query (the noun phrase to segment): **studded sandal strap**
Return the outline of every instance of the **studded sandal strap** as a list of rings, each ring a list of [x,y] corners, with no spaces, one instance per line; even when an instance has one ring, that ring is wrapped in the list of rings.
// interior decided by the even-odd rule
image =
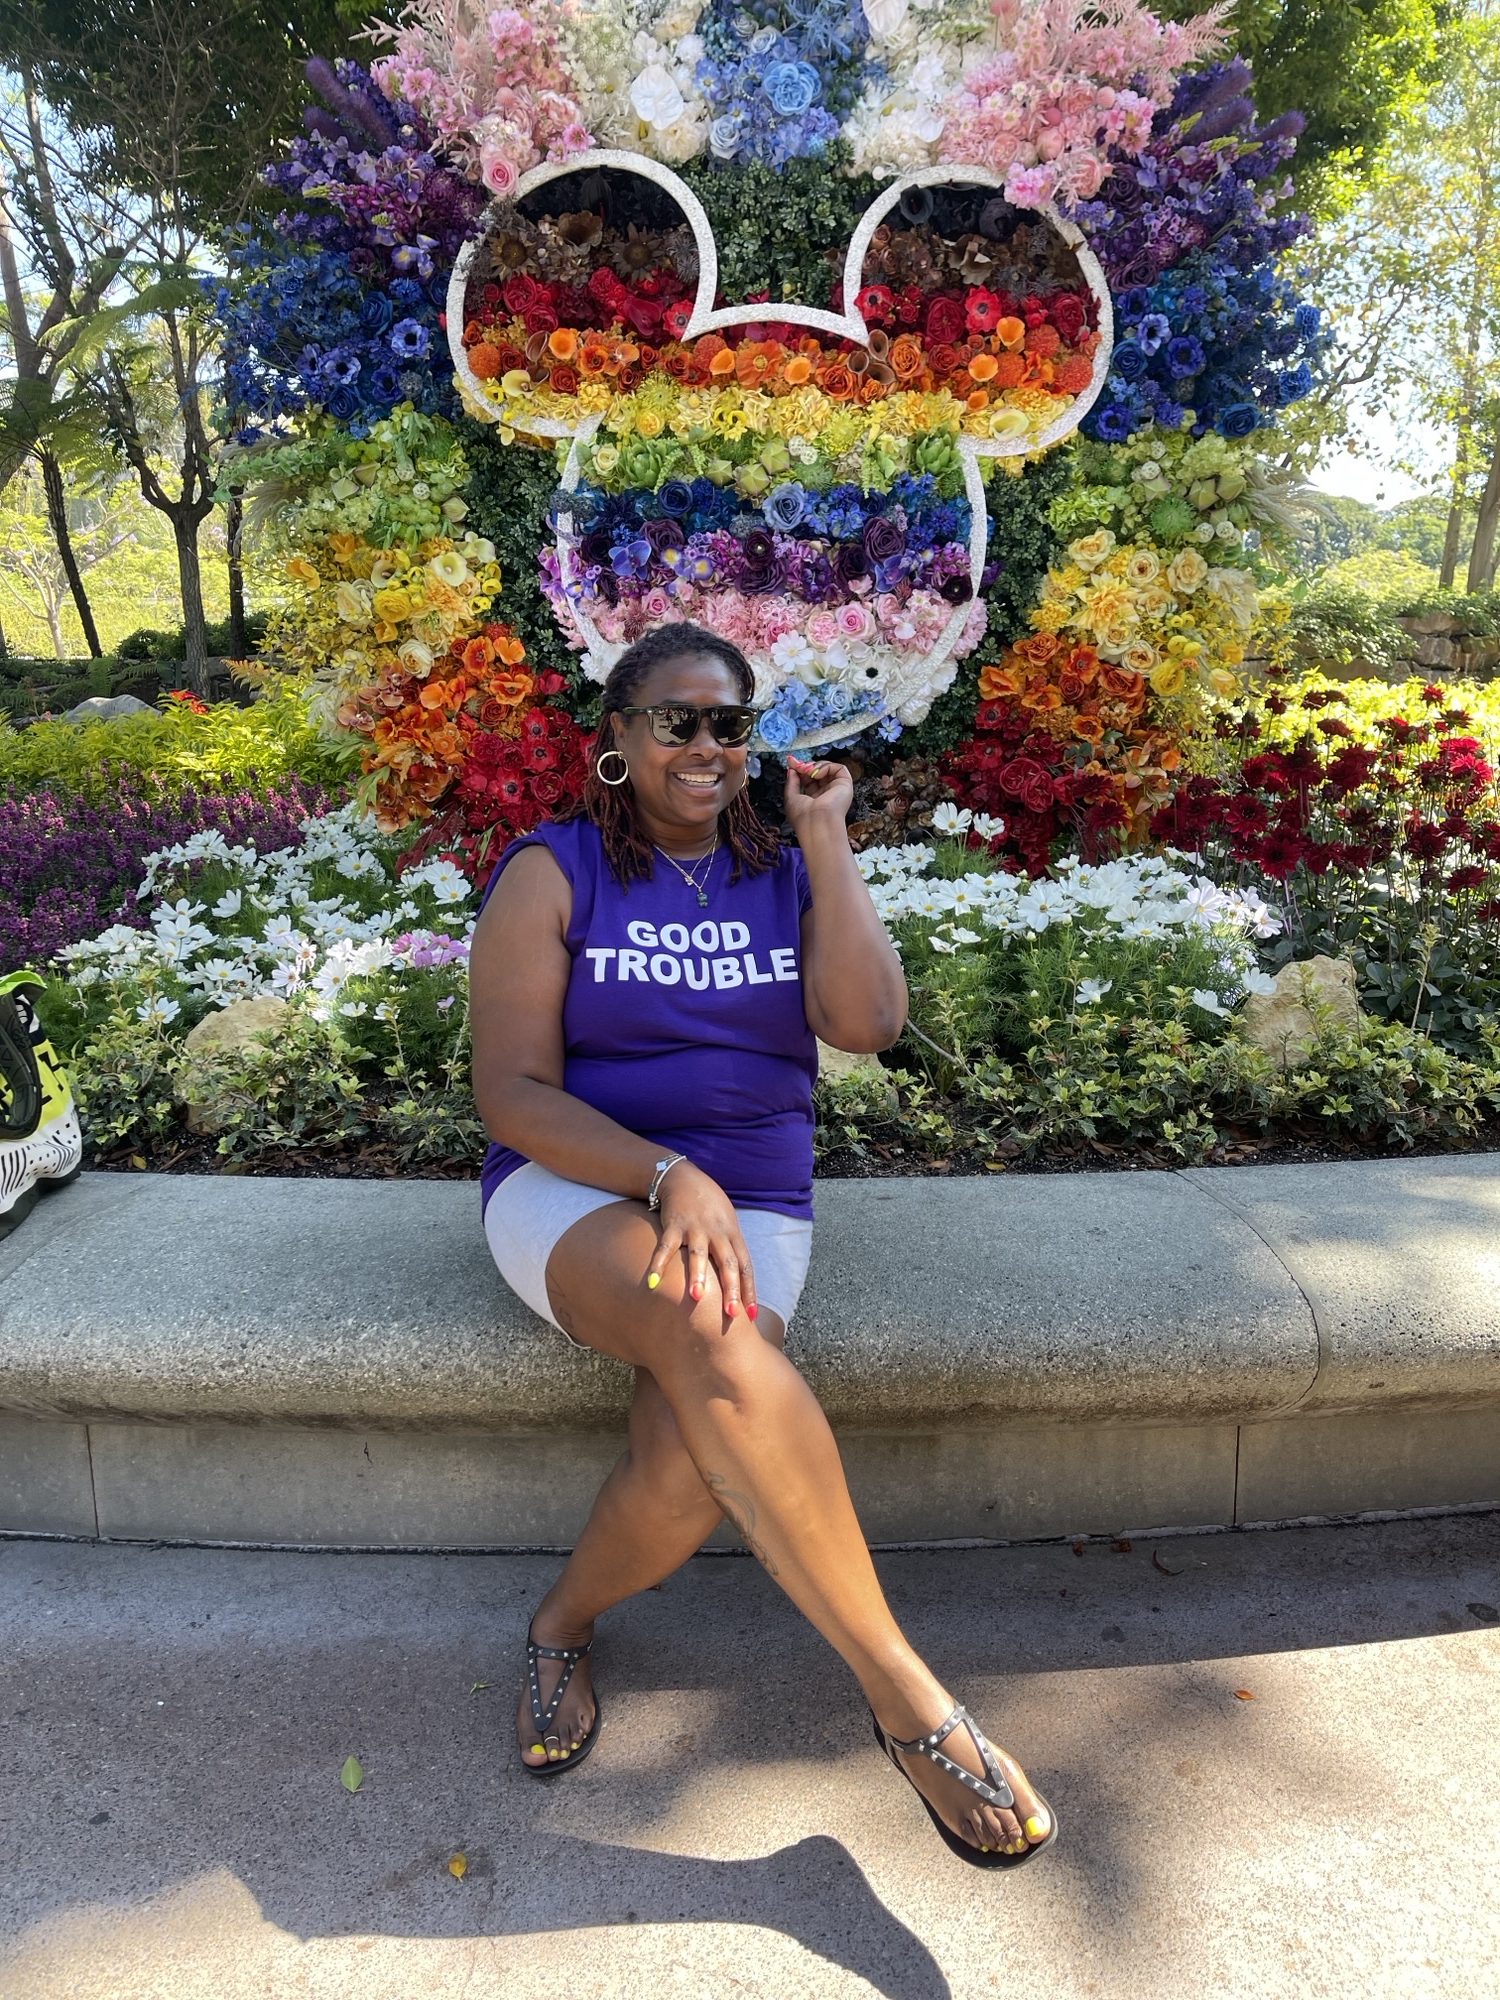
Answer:
[[[592,1640],[579,1647],[562,1649],[543,1646],[527,1638],[528,1688],[532,1718],[539,1740],[544,1737],[556,1714],[579,1659],[585,1657],[592,1648]],[[537,1665],[538,1656],[567,1662],[545,1710],[541,1703]]]
[[[940,1728],[927,1736],[906,1743],[893,1737],[888,1739],[894,1748],[924,1756],[954,1776],[992,1805],[1008,1809],[1014,1807],[1015,1799],[991,1748],[964,1708],[959,1704]],[[988,1782],[979,1779],[936,1748],[961,1722],[966,1726],[984,1764]]]

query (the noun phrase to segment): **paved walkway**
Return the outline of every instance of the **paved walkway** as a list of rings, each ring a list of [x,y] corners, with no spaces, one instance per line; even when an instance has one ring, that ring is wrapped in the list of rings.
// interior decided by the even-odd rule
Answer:
[[[264,1553],[0,1542],[0,1994],[7,2000],[639,2000],[849,2000],[878,1993],[896,2000],[1072,2000],[1074,1996],[1496,2000],[1500,1970],[1500,1514],[1385,1524],[1068,1546],[883,1555],[879,1563],[902,1622],[989,1730],[1023,1757],[1060,1810],[1065,1845],[1015,1876],[980,1874],[949,1858],[909,1790],[880,1756],[847,1673],[746,1558],[705,1558],[601,1627],[599,1680],[606,1727],[589,1765],[548,1787],[521,1775],[509,1753],[518,1649],[528,1609],[556,1565],[551,1558]],[[338,1780],[351,1751],[366,1771],[355,1797]]]

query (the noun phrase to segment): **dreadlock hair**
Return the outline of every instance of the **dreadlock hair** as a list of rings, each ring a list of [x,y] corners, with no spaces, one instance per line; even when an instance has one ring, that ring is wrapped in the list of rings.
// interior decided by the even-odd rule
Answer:
[[[651,879],[655,871],[654,847],[639,824],[631,783],[609,786],[597,776],[598,759],[615,746],[610,717],[628,705],[651,672],[666,661],[706,652],[725,664],[738,683],[742,702],[753,700],[755,675],[743,652],[729,640],[694,622],[675,622],[653,628],[627,648],[609,674],[604,685],[598,731],[588,756],[588,771],[581,801],[570,817],[588,817],[599,827],[608,864],[619,884]],[[779,837],[760,817],[743,787],[719,815],[718,834],[732,855],[730,881],[774,867],[780,850]]]

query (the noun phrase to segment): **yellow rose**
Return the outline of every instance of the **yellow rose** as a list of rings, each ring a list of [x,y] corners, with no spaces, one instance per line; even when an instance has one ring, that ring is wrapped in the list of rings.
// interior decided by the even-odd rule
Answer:
[[[1068,545],[1067,553],[1076,565],[1086,571],[1091,571],[1110,556],[1116,545],[1116,539],[1112,531],[1106,528],[1100,528],[1090,535],[1079,539]]]
[[[407,592],[392,585],[376,590],[373,600],[373,608],[377,619],[389,622],[399,621],[409,615],[412,607]]]
[[[665,421],[660,411],[649,407],[636,409],[634,424],[635,431],[641,438],[654,439],[661,436],[666,428]]]
[[[1208,575],[1208,565],[1200,554],[1193,548],[1183,548],[1173,559],[1167,570],[1167,577],[1174,590],[1186,595],[1198,589]]]
[[[602,476],[608,476],[618,467],[620,454],[618,448],[612,445],[606,445],[598,448],[593,455],[593,466]]]
[[[1135,548],[1129,555],[1125,565],[1125,575],[1132,585],[1139,588],[1153,583],[1160,573],[1161,566],[1159,558],[1153,550],[1146,548]]]
[[[1207,678],[1212,691],[1218,697],[1225,700],[1233,699],[1240,692],[1237,677],[1226,669],[1221,667],[1215,667],[1210,670]]]
[[[319,573],[316,568],[306,557],[299,554],[289,559],[284,567],[288,580],[310,587],[316,587],[320,581]]]
[[[1129,642],[1121,651],[1120,664],[1133,671],[1142,674],[1149,673],[1158,661],[1157,649],[1145,640],[1137,638]]]
[[[1154,693],[1163,698],[1170,698],[1180,694],[1186,681],[1186,671],[1182,661],[1163,661],[1149,673],[1149,683]]]

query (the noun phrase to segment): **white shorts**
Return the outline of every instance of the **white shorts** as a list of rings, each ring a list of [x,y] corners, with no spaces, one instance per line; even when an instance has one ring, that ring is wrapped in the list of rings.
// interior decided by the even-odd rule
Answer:
[[[591,1350],[563,1330],[552,1309],[544,1277],[552,1249],[570,1226],[596,1209],[625,1199],[618,1194],[560,1177],[533,1161],[509,1173],[494,1191],[484,1211],[485,1234],[501,1277],[525,1304],[579,1347]],[[757,1300],[789,1326],[806,1278],[812,1244],[812,1222],[767,1210],[737,1207],[735,1212],[752,1259]]]

